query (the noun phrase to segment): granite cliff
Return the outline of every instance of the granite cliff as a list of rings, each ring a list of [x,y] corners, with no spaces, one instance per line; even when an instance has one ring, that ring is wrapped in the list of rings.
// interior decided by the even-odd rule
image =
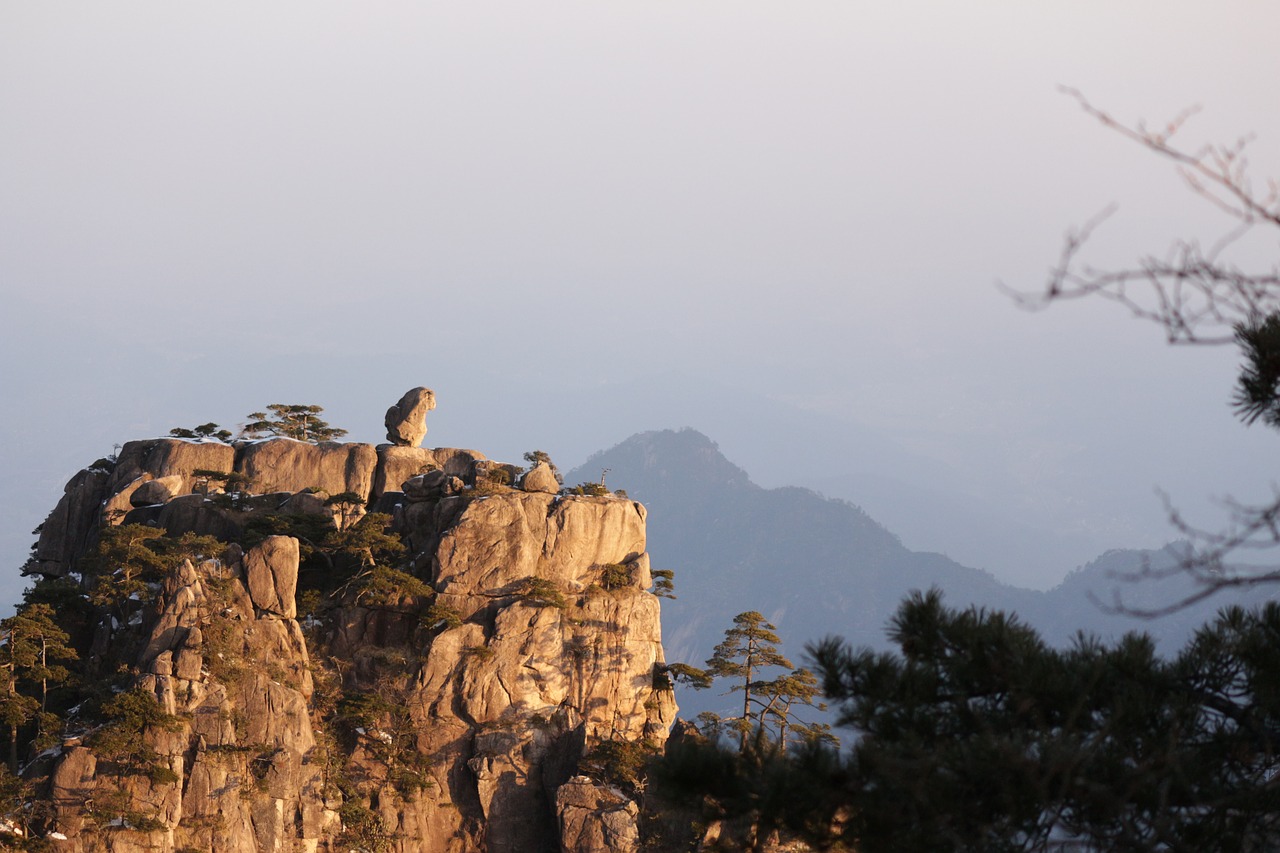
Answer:
[[[644,506],[622,496],[562,494],[551,468],[541,461],[526,473],[470,450],[418,448],[435,395],[415,388],[387,412],[388,445],[279,439],[231,442],[169,438],[134,441],[76,474],[44,524],[25,572],[38,579],[28,602],[50,602],[77,655],[78,684],[61,687],[61,720],[20,726],[28,817],[10,827],[61,851],[628,851],[638,848],[637,805],[610,782],[609,755],[660,749],[677,710],[664,668],[658,599],[651,593]]]

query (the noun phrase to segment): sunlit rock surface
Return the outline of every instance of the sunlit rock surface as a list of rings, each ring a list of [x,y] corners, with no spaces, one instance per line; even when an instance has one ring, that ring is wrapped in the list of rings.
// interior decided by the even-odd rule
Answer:
[[[139,735],[160,771],[132,773],[94,753],[90,733],[46,756],[34,771],[49,789],[50,817],[43,831],[62,833],[59,851],[344,851],[363,848],[360,834],[375,826],[386,849],[396,851],[635,851],[636,805],[580,776],[579,759],[601,740],[664,742],[676,710],[671,692],[653,675],[663,662],[659,602],[650,592],[644,506],[619,496],[560,496],[541,472],[518,487],[476,488],[476,451],[275,439],[234,444],[157,439],[125,444],[119,460],[77,473],[44,526],[29,573],[77,578],[94,570],[85,559],[106,524],[136,523],[216,536],[225,543],[217,553],[184,562],[163,580],[131,646],[124,627],[105,615],[95,634],[94,652],[131,671],[133,687],[152,695],[179,723]],[[296,597],[302,541],[280,534],[237,545],[259,519],[290,512],[330,522],[323,497],[350,491],[393,516],[392,532],[407,546],[402,567],[431,588],[433,608],[426,617],[412,597],[371,602],[339,588],[325,619],[300,624]],[[242,494],[230,495],[196,471],[235,472],[249,481]]]

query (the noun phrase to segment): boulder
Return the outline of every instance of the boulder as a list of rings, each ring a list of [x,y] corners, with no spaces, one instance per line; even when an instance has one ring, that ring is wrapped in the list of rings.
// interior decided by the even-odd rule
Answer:
[[[559,491],[560,485],[550,466],[544,462],[538,462],[521,479],[519,485],[521,489],[527,492],[537,492],[555,494]]]
[[[134,504],[133,497],[135,492],[154,479],[152,474],[145,472],[132,481],[123,485],[116,491],[103,501],[101,509],[101,522],[110,525],[117,525],[121,524],[125,515],[133,508],[142,504]]]
[[[244,554],[243,565],[249,593],[255,608],[290,619],[296,618],[296,594],[299,565],[299,540],[286,536],[269,536]]]
[[[561,850],[567,853],[633,853],[639,849],[638,806],[615,789],[600,785],[584,776],[575,776],[556,791],[556,810],[560,822]]]
[[[89,749],[77,745],[66,752],[53,774],[51,782],[50,798],[54,813],[54,822],[58,830],[70,838],[75,838],[86,822],[81,808],[87,799],[91,799],[95,784],[97,759]]]
[[[250,490],[255,493],[282,491],[297,492],[311,488],[333,494],[353,492],[366,498],[371,494],[374,474],[377,464],[377,451],[371,444],[327,442],[313,444],[286,438],[250,442],[242,447],[238,470],[250,479]]]
[[[399,401],[388,409],[385,418],[388,440],[398,446],[419,447],[427,432],[425,421],[426,414],[436,407],[433,390],[423,387],[417,387],[405,393]]]
[[[157,523],[174,536],[189,532],[199,535],[209,535],[225,541],[232,540],[240,535],[242,528],[235,512],[220,507],[197,493],[174,498],[162,506],[157,517]]]
[[[457,494],[463,490],[464,484],[460,478],[448,474],[442,470],[435,470],[411,478],[404,483],[404,494],[407,500],[411,502],[423,501]]]
[[[373,496],[377,497],[391,491],[399,491],[407,480],[420,474],[439,469],[450,475],[470,481],[473,477],[476,463],[486,458],[483,454],[474,450],[453,448],[439,448],[433,449],[392,445],[379,445],[377,449],[378,455],[378,466],[375,474]]]
[[[279,507],[279,511],[285,514],[327,516],[332,515],[325,505],[324,498],[312,492],[298,492],[285,499]]]
[[[108,486],[108,494],[114,494],[145,473],[158,480],[172,476],[181,477],[180,484],[171,488],[175,495],[191,493],[194,483],[194,471],[199,469],[226,472],[233,471],[236,452],[232,446],[218,442],[204,442],[173,438],[129,441],[122,447]]]
[[[179,494],[184,485],[184,478],[180,475],[170,475],[144,482],[135,489],[129,497],[130,504],[134,507],[150,506],[167,502]]]

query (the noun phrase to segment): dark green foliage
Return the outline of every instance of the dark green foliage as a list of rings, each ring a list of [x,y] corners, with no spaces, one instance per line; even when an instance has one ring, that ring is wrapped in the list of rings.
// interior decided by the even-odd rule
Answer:
[[[44,851],[51,848],[51,843],[33,834],[32,828],[46,819],[50,803],[37,797],[36,786],[30,781],[14,774],[0,764],[0,819],[19,832],[0,832],[0,850]]]
[[[359,744],[365,752],[383,765],[387,779],[402,794],[408,795],[428,788],[433,784],[428,774],[430,760],[417,749],[417,724],[410,712],[409,691],[388,676],[368,690],[349,692],[339,698],[335,720],[350,745]]]
[[[327,441],[346,435],[347,430],[333,427],[319,417],[324,408],[314,405],[286,404],[272,404],[267,407],[268,412],[255,412],[248,415],[249,422],[242,428],[242,435],[249,438],[257,438],[266,435],[276,435],[311,442]]]
[[[583,758],[579,770],[597,781],[622,788],[634,794],[645,776],[647,764],[658,755],[658,746],[649,740],[632,741],[618,740],[599,741]]]
[[[138,689],[116,695],[103,704],[101,710],[106,722],[88,738],[88,744],[100,758],[113,763],[120,774],[142,774],[156,784],[178,782],[177,775],[160,761],[160,756],[147,744],[145,736],[149,730],[175,732],[183,730],[183,723],[180,718],[164,711],[151,693]]]
[[[168,536],[163,528],[134,524],[104,527],[100,532],[97,546],[84,562],[87,578],[92,578],[88,599],[95,606],[109,609],[121,623],[128,623],[129,616],[154,598],[156,586],[167,574],[187,559],[196,562],[221,555],[226,546],[214,538],[187,533],[179,537]]]
[[[540,450],[533,450],[523,454],[523,459],[532,467],[540,463],[545,463],[549,467],[555,478],[557,483],[563,485],[563,478],[559,470],[548,454],[544,451]]]
[[[439,602],[433,602],[424,613],[421,619],[421,625],[430,630],[454,628],[459,627],[463,621],[460,612],[454,608]]]
[[[726,747],[715,739],[684,736],[670,743],[663,758],[649,765],[650,809],[695,820],[695,828],[714,821],[723,822],[720,842],[709,847],[700,846],[697,831],[677,832],[668,824],[663,849],[753,850],[764,851],[773,836],[819,838],[829,835],[833,815],[839,814],[838,792],[846,790],[848,770],[835,751],[825,747],[807,747],[787,752],[766,741],[752,740],[744,751]],[[900,851],[928,850],[903,845]],[[824,845],[819,849],[841,849]]]
[[[630,567],[619,564],[605,564],[602,568],[600,584],[606,590],[612,591],[630,587],[632,574]]]
[[[1241,368],[1233,403],[1236,413],[1249,425],[1260,419],[1269,426],[1280,428],[1280,313],[1274,313],[1235,326],[1235,340],[1240,347],[1245,361]]]
[[[545,578],[530,576],[522,579],[516,584],[515,593],[527,603],[537,606],[547,606],[563,609],[569,605],[564,595],[552,580]]]
[[[350,582],[347,588],[351,603],[365,607],[396,610],[415,610],[425,606],[427,601],[435,595],[434,590],[423,581],[405,572],[384,566],[377,566],[360,574]]]
[[[706,662],[706,672],[712,678],[726,678],[732,681],[731,692],[743,692],[743,711],[741,716],[732,720],[732,725],[739,732],[740,749],[744,751],[751,731],[761,723],[762,717],[753,707],[753,693],[759,687],[756,677],[764,668],[792,668],[792,663],[778,651],[776,644],[781,642],[772,625],[757,611],[749,611],[737,615],[731,628],[726,630],[724,638]]]
[[[96,625],[95,610],[87,594],[75,579],[65,578],[40,578],[30,587],[24,591],[21,608],[39,605],[47,606],[56,616],[57,626],[68,634],[68,643],[72,648],[83,649],[90,643]]]
[[[653,587],[652,592],[656,597],[670,599],[674,600],[678,597],[674,594],[674,570],[652,570],[651,575],[653,579]]]
[[[191,428],[175,428],[170,430],[170,436],[189,439],[212,438],[224,442],[232,438],[232,433],[228,430],[220,428],[218,424],[210,422]]]
[[[324,500],[325,506],[334,508],[338,512],[337,525],[340,529],[345,529],[355,520],[358,513],[365,505],[364,497],[354,492],[347,491],[332,495]]]
[[[120,607],[133,596],[142,601],[150,597],[149,584],[160,581],[170,562],[147,543],[165,535],[164,529],[136,524],[105,526],[100,532],[96,549],[84,562],[86,573],[97,578],[90,591],[90,599],[94,605]]]
[[[670,680],[679,681],[686,683],[698,689],[704,689],[711,686],[714,677],[706,671],[683,663],[670,663],[663,668]]]
[[[331,609],[332,603],[328,596],[319,590],[314,588],[300,591],[296,598],[296,606],[300,621],[319,619]]]
[[[478,470],[474,481],[468,489],[467,494],[473,497],[481,497],[509,492],[511,490],[512,478],[511,472],[507,467],[498,465],[491,465]]]
[[[422,581],[395,568],[404,552],[404,545],[397,536],[388,532],[391,516],[380,513],[369,513],[344,529],[335,528],[329,516],[303,513],[252,514],[247,520],[242,542],[248,548],[273,535],[292,536],[299,541],[300,560],[299,581],[299,612],[314,617],[326,612],[349,593],[356,597],[351,603],[372,607],[414,610],[435,593]],[[402,600],[400,604],[391,603],[398,594]]]
[[[167,573],[178,566],[185,560],[190,560],[194,565],[209,559],[220,559],[226,550],[226,544],[215,537],[187,532],[175,537],[168,535],[147,539],[144,545],[160,557],[164,563],[164,572]]]
[[[1083,637],[1069,650],[1052,650],[1029,628],[999,613],[948,610],[936,592],[908,598],[890,627],[901,655],[856,651],[832,639],[813,648],[826,694],[840,705],[840,723],[858,731],[850,773],[837,799],[846,819],[815,835],[815,841],[839,836],[867,853],[884,850],[1047,850],[1055,839],[1075,838],[1087,850],[1274,850],[1280,842],[1280,824],[1274,818],[1272,787],[1280,741],[1280,607],[1271,604],[1259,612],[1226,611],[1173,660],[1158,659],[1148,638],[1131,634],[1110,647]]]
[[[365,851],[365,853],[384,853],[389,850],[394,837],[388,830],[383,820],[360,801],[355,799],[346,799],[340,809],[341,829],[334,842],[338,849]]]
[[[340,571],[344,567],[367,567],[394,562],[405,550],[405,546],[397,536],[388,532],[392,520],[390,515],[383,513],[371,513],[364,516],[352,526],[344,529],[333,529],[327,532],[319,544],[319,549],[330,555],[334,564]]]
[[[134,807],[127,792],[121,789],[108,789],[94,797],[92,801],[85,804],[85,811],[98,832],[118,832],[131,830],[144,833],[166,830],[165,824],[152,814],[145,813]]]
[[[292,536],[300,541],[300,560],[305,564],[320,548],[325,539],[334,528],[331,519],[324,515],[305,513],[255,513],[246,518],[240,541],[245,548],[253,547],[269,536],[277,535]]]
[[[30,722],[37,722],[37,736],[47,737],[60,729],[60,722],[56,716],[47,713],[49,685],[63,684],[71,678],[71,671],[63,664],[78,660],[78,654],[70,644],[70,636],[58,626],[56,612],[46,603],[29,603],[20,607],[14,615],[0,622],[0,635],[5,640],[0,646],[0,721],[9,727],[9,770],[17,773],[19,728]]]
[[[490,646],[482,645],[477,646],[471,646],[464,650],[467,657],[483,662],[491,660],[495,657],[496,653]]]
[[[809,669],[800,668],[782,674],[771,680],[757,682],[755,686],[755,700],[758,706],[757,723],[762,731],[767,731],[785,751],[792,737],[805,741],[822,741],[835,745],[836,741],[827,724],[804,722],[796,713],[799,705],[826,711],[826,705],[816,699],[821,693],[816,677]]]
[[[212,486],[219,486],[229,493],[236,494],[247,492],[252,483],[252,479],[239,472],[225,472],[209,469],[194,469],[192,473],[194,490],[207,496]]]
[[[583,482],[576,486],[568,489],[563,490],[563,494],[569,495],[599,497],[611,494],[610,490],[602,483],[594,482]]]

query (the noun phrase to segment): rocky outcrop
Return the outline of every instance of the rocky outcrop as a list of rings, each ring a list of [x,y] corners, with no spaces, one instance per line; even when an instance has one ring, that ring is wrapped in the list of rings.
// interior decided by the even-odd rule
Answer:
[[[60,577],[71,571],[77,561],[87,550],[97,529],[110,475],[108,464],[104,461],[104,467],[90,467],[76,474],[67,484],[57,505],[39,528],[39,537],[33,555],[24,568],[25,574],[37,574],[49,577]]]
[[[329,442],[315,444],[289,439],[277,439],[247,443],[240,451],[235,470],[248,477],[253,491],[265,493],[311,489],[332,494],[352,492],[365,497],[371,495],[377,462],[377,451],[368,444]]]
[[[479,451],[451,448],[433,449],[392,445],[381,445],[377,448],[378,458],[378,467],[374,482],[373,497],[379,497],[385,493],[403,490],[405,482],[416,476],[433,471],[442,470],[445,474],[467,480],[473,480],[475,464],[486,459]]]
[[[599,784],[586,777],[579,776],[572,779],[558,789],[556,797],[557,811],[559,816],[563,852],[568,853],[633,853],[639,849],[638,806],[619,791]]]
[[[133,672],[129,684],[173,717],[138,728],[129,760],[121,758],[119,741],[99,734],[121,723],[99,718],[77,723],[79,737],[41,765],[51,795],[48,832],[62,833],[59,851],[341,851],[374,848],[403,853],[636,849],[636,806],[604,783],[583,778],[583,758],[604,741],[661,746],[676,711],[669,685],[654,675],[663,665],[659,601],[650,593],[644,506],[618,496],[559,496],[539,474],[519,488],[503,487],[492,471],[512,471],[473,451],[272,440],[225,445],[162,439],[125,445],[119,460],[77,474],[45,526],[33,571],[55,575],[95,566],[81,560],[108,524],[147,524],[221,540],[175,566],[151,591],[120,600],[103,612],[83,659],[98,673]],[[398,565],[378,565],[374,553],[386,543],[362,526],[341,537],[324,493],[353,492],[393,513],[389,532],[406,547]],[[195,470],[231,471],[247,477],[255,494],[216,494]],[[269,527],[305,519],[306,542]],[[298,608],[300,586],[308,589],[305,608]]]
[[[152,440],[130,441],[123,445],[117,457],[107,490],[113,494],[120,492],[126,485],[149,473],[152,480],[170,477],[180,478],[172,490],[174,494],[187,494],[191,492],[196,479],[195,470],[230,472],[235,468],[236,451],[232,446],[219,442],[209,442],[172,438],[161,438]]]
[[[299,541],[292,537],[276,535],[268,537],[244,554],[241,564],[251,600],[257,609],[288,619],[296,618],[296,593],[299,564]]]
[[[427,433],[425,419],[428,412],[436,407],[434,392],[424,387],[417,387],[405,393],[399,401],[388,409],[385,418],[388,440],[395,445],[410,447],[418,447]]]
[[[441,471],[463,483],[474,483],[476,466],[486,459],[475,450],[328,442],[315,444],[284,438],[237,442],[233,444],[172,438],[126,442],[115,461],[104,459],[78,473],[65,485],[64,494],[41,528],[39,543],[23,572],[54,577],[78,570],[76,564],[92,545],[97,531],[103,524],[156,523],[174,533],[193,532],[231,540],[241,533],[246,516],[242,510],[205,500],[224,492],[224,482],[195,472],[218,472],[239,476],[253,494],[275,493],[281,496],[274,507],[259,499],[253,506],[258,512],[334,512],[305,505],[308,499],[322,507],[324,497],[349,492],[371,502],[391,493],[388,511],[394,508],[396,495],[408,481],[426,472]],[[358,510],[347,514],[349,522],[363,513]]]
[[[50,776],[52,819],[48,832],[62,835],[57,850],[132,853],[153,850],[247,851],[252,850],[317,850],[340,821],[336,805],[325,801],[309,705],[312,689],[309,657],[300,627],[293,619],[256,609],[235,561],[209,560],[197,565],[187,560],[165,580],[157,613],[135,665],[139,674],[134,689],[152,697],[172,722],[138,729],[134,741],[100,754],[107,741],[89,737],[89,746],[72,746],[61,755]],[[280,576],[297,572],[296,541],[292,551],[276,542],[272,552],[277,584],[289,586]]]

